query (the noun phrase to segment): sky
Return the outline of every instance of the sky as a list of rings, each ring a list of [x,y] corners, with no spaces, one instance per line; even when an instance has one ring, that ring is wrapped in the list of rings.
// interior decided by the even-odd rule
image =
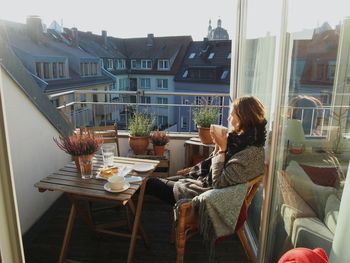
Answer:
[[[24,0],[20,1],[16,0],[6,0],[6,5],[2,4],[0,10],[0,19],[24,23],[28,15],[39,15],[44,23],[49,26],[54,19],[60,24],[62,21],[64,27],[76,27],[82,31],[91,31],[96,34],[101,34],[101,30],[107,30],[107,34],[111,36],[124,38],[141,37],[146,37],[148,33],[152,33],[157,36],[191,35],[194,40],[202,40],[207,35],[208,22],[211,18],[213,28],[216,27],[219,17],[222,21],[222,27],[227,29],[231,39],[231,37],[234,26],[234,16],[235,0],[149,0],[145,1],[141,0],[107,0],[103,1],[75,0],[61,0],[57,1],[37,0]]]

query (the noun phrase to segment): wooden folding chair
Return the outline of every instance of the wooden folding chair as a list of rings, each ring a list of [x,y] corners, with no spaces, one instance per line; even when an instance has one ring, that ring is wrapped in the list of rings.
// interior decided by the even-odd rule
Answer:
[[[95,134],[103,137],[104,143],[115,143],[116,145],[116,153],[114,153],[118,156],[120,156],[120,150],[118,136],[118,129],[117,124],[113,124],[115,125],[103,126],[98,126],[87,128],[87,130],[92,132]]]
[[[178,263],[182,263],[184,259],[185,245],[187,240],[191,237],[198,232],[198,217],[194,212],[192,208],[191,202],[192,201],[189,200],[178,203],[178,209],[177,213],[178,217],[177,222],[175,227],[176,241],[176,251],[177,255],[176,262]],[[240,214],[239,218],[247,211],[262,181],[264,176],[267,172],[267,167],[265,167],[265,173],[253,179],[248,182],[248,189],[242,207],[245,205],[245,209],[242,208]],[[244,230],[244,220],[237,229],[236,226],[236,232],[241,242],[246,254],[249,261],[253,263],[254,256],[253,252],[250,247],[248,241],[247,237]]]

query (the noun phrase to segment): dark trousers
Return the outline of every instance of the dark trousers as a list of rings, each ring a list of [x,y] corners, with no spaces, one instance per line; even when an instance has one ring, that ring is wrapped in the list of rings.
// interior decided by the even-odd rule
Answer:
[[[177,180],[184,177],[180,176],[173,176],[166,179],[154,177],[150,177],[147,181],[145,192],[145,194],[154,196],[168,204],[172,206],[176,203],[176,202],[173,191],[174,185]]]

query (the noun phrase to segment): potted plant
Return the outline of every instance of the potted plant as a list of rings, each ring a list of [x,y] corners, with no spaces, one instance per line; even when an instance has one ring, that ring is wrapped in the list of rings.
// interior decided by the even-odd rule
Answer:
[[[65,152],[71,155],[75,162],[77,168],[78,174],[80,171],[79,156],[83,156],[87,159],[92,159],[94,153],[98,151],[103,143],[103,138],[85,130],[79,130],[81,131],[69,136],[59,136],[59,139],[53,138],[58,147]]]
[[[163,156],[165,148],[165,145],[169,142],[169,138],[167,134],[163,131],[160,131],[158,130],[153,132],[152,133],[150,137],[150,138],[153,145],[154,153],[154,155],[159,156]]]
[[[193,118],[195,123],[196,123],[199,133],[199,137],[202,143],[205,144],[209,144],[213,143],[212,139],[210,135],[210,125],[216,123],[218,119],[219,115],[219,112],[217,108],[212,107],[208,105],[204,105],[204,106],[194,109],[193,114]]]
[[[128,130],[129,128],[129,143],[130,147],[134,152],[136,154],[144,154],[149,144],[149,139],[150,135],[153,125],[153,120],[147,115],[140,113],[135,113],[133,117],[131,119],[129,123]]]

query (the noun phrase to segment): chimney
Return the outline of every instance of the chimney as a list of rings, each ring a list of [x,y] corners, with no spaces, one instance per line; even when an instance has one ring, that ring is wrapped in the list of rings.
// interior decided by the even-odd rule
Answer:
[[[107,46],[107,31],[106,30],[102,30],[102,36],[103,44],[106,49]]]
[[[72,45],[75,46],[79,46],[79,38],[78,29],[75,27],[74,27],[71,29],[72,33]]]
[[[39,43],[40,38],[43,32],[43,27],[41,22],[41,18],[38,16],[28,16],[26,20],[27,31],[28,35],[34,42]]]
[[[147,35],[147,47],[152,47],[153,46],[154,38],[154,34],[151,34],[151,33]]]

